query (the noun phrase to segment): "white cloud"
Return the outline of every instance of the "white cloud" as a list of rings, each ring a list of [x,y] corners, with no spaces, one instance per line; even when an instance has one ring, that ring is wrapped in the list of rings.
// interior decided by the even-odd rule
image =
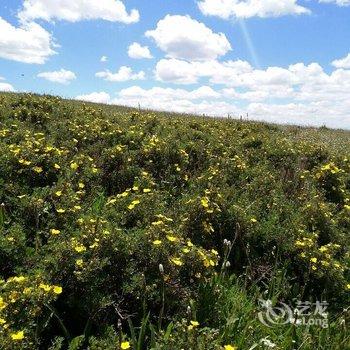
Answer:
[[[5,78],[4,78],[0,76],[0,91],[5,92],[15,92],[15,91],[14,87],[10,84],[5,82]]]
[[[42,72],[37,75],[37,77],[45,79],[49,81],[66,85],[70,83],[71,81],[76,79],[76,76],[74,72],[63,69],[62,69],[58,71]]]
[[[197,83],[200,78],[209,78],[211,83],[219,84],[232,85],[240,84],[240,80],[242,75],[253,71],[253,69],[249,63],[241,60],[220,62],[216,60],[204,61],[203,62],[195,61],[190,62],[176,59],[162,59],[157,64],[155,70],[155,75],[157,80],[170,83],[189,84]]]
[[[232,17],[239,18],[262,17],[260,18],[273,17],[278,17],[286,15],[297,15],[310,13],[310,10],[297,4],[297,0],[202,0],[198,2],[199,8],[204,15],[210,15],[220,17],[224,19],[228,19]]]
[[[197,82],[199,74],[194,69],[197,63],[191,63],[186,61],[174,59],[161,59],[157,64],[155,70],[156,79],[160,81],[167,82],[182,84],[193,84]]]
[[[0,82],[0,91],[5,92],[14,92],[15,90],[12,85],[8,83]]]
[[[14,92],[15,90],[11,84],[5,82],[6,79],[0,76],[0,91],[5,92]]]
[[[319,0],[320,3],[333,3],[337,5],[342,7],[343,6],[350,6],[350,0]]]
[[[120,91],[119,96],[123,98],[130,99],[135,99],[140,98],[154,100],[158,98],[161,100],[167,100],[182,99],[197,100],[210,98],[219,98],[221,94],[215,91],[210,87],[208,86],[203,86],[197,89],[190,91],[183,89],[176,89],[168,88],[154,87],[150,89],[144,89],[138,86],[133,86],[128,88],[127,88]]]
[[[100,62],[107,62],[108,61],[108,57],[107,56],[103,56],[100,58]]]
[[[53,40],[51,34],[39,25],[35,23],[24,23],[19,27],[15,27],[0,17],[0,57],[3,58],[20,62],[29,63],[41,64],[45,63],[50,56],[55,54]]]
[[[239,109],[233,104],[228,103],[224,101],[210,101],[194,98],[190,99],[183,97],[181,92],[175,91],[162,91],[162,88],[157,88],[160,95],[155,95],[153,90],[144,90],[139,87],[141,95],[137,96],[138,95],[127,96],[130,94],[124,90],[120,91],[117,98],[113,99],[111,103],[115,104],[136,107],[141,106],[141,108],[165,111],[171,112],[188,113],[214,115],[227,115],[228,113],[235,114],[239,114]],[[191,92],[188,92],[190,96],[195,96],[195,91]]]
[[[274,122],[319,125],[326,124],[330,126],[350,128],[350,118],[348,113],[350,106],[350,70],[339,68],[328,74],[318,63],[305,64],[301,63],[294,64],[287,67],[269,67],[265,69],[255,69],[246,61],[228,61],[220,62],[216,60],[202,62],[194,61],[190,62],[176,59],[163,59],[158,62],[155,71],[156,78],[161,81],[169,83],[182,84],[205,83],[224,87],[212,90],[220,94],[214,100],[208,96],[205,101],[212,104],[211,113],[217,115],[224,111],[235,110],[237,105],[244,111],[248,111],[253,118],[265,119]],[[128,98],[133,102],[140,101],[147,106],[155,101],[157,95],[162,96],[162,102],[159,106],[171,107],[169,99],[164,99],[163,94],[157,90],[155,96],[139,92],[141,99],[136,97],[136,93]],[[192,108],[194,113],[201,109],[197,106],[198,102],[193,100],[189,91],[187,94],[173,95],[175,105],[180,98],[183,111],[189,112]],[[344,68],[346,63],[344,59],[338,65]],[[173,107],[179,112],[180,107]],[[224,108],[222,103],[227,103]],[[148,104],[147,99],[151,100]]]
[[[350,69],[350,52],[347,56],[341,59],[335,60],[332,63],[333,66],[337,68],[339,68]]]
[[[77,96],[75,99],[77,100],[91,102],[98,103],[102,103],[106,104],[110,103],[110,101],[111,99],[109,94],[105,92],[93,92],[93,93],[82,95]]]
[[[244,116],[248,113],[250,120],[258,120],[282,124],[291,124],[320,126],[325,125],[333,127],[350,128],[350,119],[348,115],[348,111],[350,107],[349,99],[343,104],[335,105],[332,100],[324,101],[296,101],[280,103],[262,102],[252,102],[242,106],[237,99],[226,100],[222,98],[223,96],[219,94],[214,99],[204,95],[197,98],[198,90],[189,91],[180,89],[158,88],[145,89],[135,86],[130,88],[119,91],[117,98],[111,100],[110,103],[120,105],[135,107],[141,106],[141,108],[173,112],[196,114],[225,117],[229,114],[234,117]]]
[[[115,73],[113,73],[108,70],[96,73],[95,76],[111,82],[123,82],[131,80],[141,80],[145,79],[145,73],[142,71],[135,73],[134,74],[131,68],[126,66],[121,66],[123,67],[120,67],[119,71]]]
[[[138,22],[139,20],[139,13],[136,9],[132,9],[130,13],[128,13],[122,1],[118,0],[52,0],[24,0],[23,7],[17,16],[23,21],[29,21],[37,19],[42,19],[47,21],[58,20],[65,20],[71,22],[75,22],[83,20],[88,20],[101,19],[113,22],[120,22],[128,24]]]
[[[128,55],[130,58],[137,59],[141,59],[146,58],[144,59],[149,59],[153,58],[149,49],[147,46],[141,46],[139,43],[135,42],[131,44],[128,49]]]
[[[324,103],[320,102],[307,103],[309,104],[297,103],[276,104],[252,103],[247,107],[247,111],[252,119],[261,120],[281,124],[281,123],[312,126],[321,126],[325,125],[336,128],[345,128],[350,129],[350,120],[343,107],[339,109],[335,108],[333,104],[328,102]],[[346,108],[350,108],[348,103]]]
[[[201,114],[224,117],[228,114],[237,117],[248,114],[250,119],[270,122],[318,126],[325,125],[333,127],[350,128],[350,70],[336,69],[328,75],[318,63],[307,64],[301,63],[293,64],[286,68],[278,67],[270,67],[264,70],[256,70],[245,61],[230,61],[224,62],[210,61],[208,62],[184,62],[195,70],[194,79],[198,75],[210,81],[217,79],[224,82],[225,77],[231,77],[233,82],[227,81],[222,89],[215,89],[207,85],[191,90],[176,88],[153,87],[148,89],[138,86],[134,86],[120,90],[115,99],[106,93],[95,93],[88,95],[83,95],[76,98],[85,100],[137,107],[174,112]]]
[[[224,33],[214,33],[210,28],[188,16],[173,15],[168,15],[158,22],[156,29],[147,31],[145,35],[150,38],[154,39],[158,47],[166,53],[168,57],[179,59],[192,60],[206,60],[215,59],[220,56],[224,55],[231,50],[231,46]]]
[[[327,84],[329,76],[324,72],[322,67],[318,63],[313,63],[307,66],[301,64],[292,65],[288,68],[276,67],[269,67],[265,70],[255,69],[247,62],[241,60],[220,62],[215,60],[203,62],[189,62],[181,60],[171,59],[163,59],[156,64],[155,75],[157,80],[169,83],[186,84],[196,83],[204,79],[208,80],[210,83],[223,85],[229,87],[237,87],[259,92],[264,91],[273,95],[269,97],[284,96],[291,93],[291,90],[285,91],[286,90],[305,83],[323,84]]]

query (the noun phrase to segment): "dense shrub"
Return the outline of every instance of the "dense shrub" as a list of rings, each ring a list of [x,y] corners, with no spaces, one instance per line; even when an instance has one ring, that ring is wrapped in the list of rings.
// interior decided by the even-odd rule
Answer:
[[[88,105],[47,96],[8,94],[1,98],[0,115],[0,251],[0,349],[114,349],[120,347],[167,349],[223,349],[263,347],[271,340],[281,348],[291,348],[296,341],[305,350],[321,344],[319,338],[339,349],[344,345],[346,330],[335,341],[335,329],[344,319],[344,311],[349,301],[350,155],[350,136],[336,131],[287,128],[263,124],[141,112],[115,107]],[[307,333],[284,328],[273,334],[256,321],[257,299],[267,293],[286,301],[323,299],[329,302],[334,321],[328,333],[311,330]],[[333,144],[338,134],[345,142]]]

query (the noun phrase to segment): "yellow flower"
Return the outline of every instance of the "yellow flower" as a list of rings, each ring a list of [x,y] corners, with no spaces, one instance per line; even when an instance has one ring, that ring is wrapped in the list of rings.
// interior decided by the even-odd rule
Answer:
[[[83,245],[79,245],[75,246],[74,250],[75,248],[75,252],[76,251],[79,253],[86,251],[86,247]]]
[[[196,321],[190,321],[191,324],[187,327],[189,331],[190,330],[191,330],[199,326],[199,323]]]
[[[82,267],[83,265],[83,260],[82,259],[78,259],[76,260],[76,264],[78,267]]]
[[[348,283],[346,287],[349,291],[350,289],[350,283],[349,284]]]
[[[168,235],[166,236],[167,238],[170,242],[174,242],[178,240],[177,237],[172,236]]]
[[[55,194],[58,198],[59,197],[62,195],[62,191],[56,191]]]
[[[89,246],[90,249],[93,249],[99,246],[100,245],[96,242]]]
[[[62,287],[60,286],[53,286],[53,291],[54,293],[59,295],[60,294],[62,293]]]
[[[107,205],[111,205],[115,203],[116,203],[117,200],[115,198],[108,200],[109,201],[105,204]]]
[[[0,325],[2,325],[6,324],[6,320],[2,318],[0,318]]]
[[[31,293],[33,288],[29,287],[28,287],[24,289],[23,292],[24,294],[28,294],[27,295]]]
[[[56,235],[60,234],[61,231],[57,229],[51,229],[50,232],[52,235]]]
[[[164,224],[162,220],[159,220],[151,223],[153,224],[151,225],[155,226],[159,226],[163,224]]]
[[[80,182],[78,185],[80,189],[84,189],[85,188],[85,184]]]
[[[42,167],[36,166],[32,168],[33,171],[39,174],[43,172],[43,171]]]
[[[309,260],[313,263],[317,263],[317,259],[318,258],[314,257]]]
[[[133,186],[132,190],[134,191],[138,191],[139,187],[137,186]]]
[[[172,263],[178,266],[182,266],[183,264],[183,262],[178,258],[172,258],[171,261]]]
[[[208,208],[209,207],[209,203],[208,198],[205,197],[201,199],[201,204],[204,208]]]
[[[140,201],[138,200],[134,200],[128,207],[129,211],[130,210],[134,209],[136,205],[140,204]]]
[[[24,338],[24,332],[22,331],[20,331],[16,333],[11,333],[11,339],[14,340],[23,340]]]
[[[249,220],[253,223],[256,223],[258,221],[254,218],[252,218]]]
[[[66,210],[61,208],[60,208],[56,210],[58,214],[59,213],[65,213]]]
[[[146,193],[150,193],[151,191],[151,189],[146,188],[142,190],[144,191],[142,192]]]
[[[23,280],[24,282],[26,278],[23,276],[15,276],[14,278],[13,276],[13,281],[19,283],[23,282]]]
[[[54,164],[54,168],[57,170],[59,170],[61,168],[58,164]]]
[[[0,310],[4,310],[2,309],[6,308],[7,304],[6,301],[5,303],[2,297],[0,297]]]
[[[73,170],[77,170],[79,166],[77,163],[74,162],[70,164],[70,168]]]
[[[224,348],[224,350],[237,350],[237,347],[230,345],[225,345]]]
[[[162,241],[160,240],[157,240],[153,241],[154,246],[155,245],[159,245],[162,244]]]
[[[45,292],[49,292],[51,290],[51,286],[46,284],[40,283],[39,288],[43,289]]]
[[[127,341],[125,341],[121,343],[121,349],[124,350],[130,349],[130,343]]]

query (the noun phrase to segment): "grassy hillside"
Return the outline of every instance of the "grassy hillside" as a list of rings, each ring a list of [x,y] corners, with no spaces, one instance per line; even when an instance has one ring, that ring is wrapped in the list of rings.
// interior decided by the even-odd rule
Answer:
[[[145,112],[125,108],[87,104],[45,96],[0,94],[0,225],[0,349],[167,349],[171,350],[252,349],[345,349],[350,345],[348,332],[350,281],[349,267],[350,217],[350,132],[277,126],[259,123]],[[298,321],[267,326],[259,320],[260,298],[295,306],[297,302],[328,301],[329,327],[297,325]]]

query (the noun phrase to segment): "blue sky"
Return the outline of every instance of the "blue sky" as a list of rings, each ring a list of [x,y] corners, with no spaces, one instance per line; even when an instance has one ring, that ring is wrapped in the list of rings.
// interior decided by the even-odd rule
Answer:
[[[141,106],[150,108],[217,115],[231,115],[236,116],[249,114],[250,118],[277,122],[350,128],[350,0],[179,0],[175,1],[161,0],[144,1],[135,0],[2,0],[0,14],[0,90],[30,91],[99,102]]]

